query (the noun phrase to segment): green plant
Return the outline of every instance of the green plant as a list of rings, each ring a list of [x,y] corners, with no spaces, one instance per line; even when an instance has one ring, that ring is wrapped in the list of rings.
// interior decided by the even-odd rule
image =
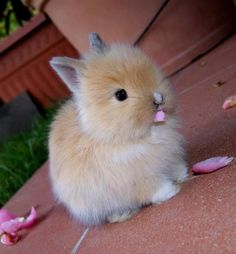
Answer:
[[[8,35],[10,32],[15,30],[18,26],[22,26],[24,21],[28,21],[32,16],[33,15],[32,10],[31,10],[23,4],[22,4],[21,0],[1,0],[0,3],[0,35],[3,36]]]
[[[48,153],[47,146],[48,134],[49,126],[54,115],[58,107],[57,105],[55,108],[47,109],[44,115],[35,121],[31,130],[9,138],[0,146],[0,207],[11,197],[40,166],[43,162],[47,160]]]

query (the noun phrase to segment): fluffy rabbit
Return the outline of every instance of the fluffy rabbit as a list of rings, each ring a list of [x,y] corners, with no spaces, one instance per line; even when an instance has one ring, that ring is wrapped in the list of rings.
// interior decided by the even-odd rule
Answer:
[[[122,221],[128,218],[141,207],[148,204],[158,204],[171,198],[179,192],[181,183],[187,178],[188,174],[182,146],[182,136],[176,131],[177,123],[175,112],[174,96],[168,83],[152,61],[139,48],[121,44],[106,45],[96,33],[90,33],[89,38],[91,50],[81,59],[74,59],[66,57],[54,57],[49,63],[73,93],[73,97],[60,110],[51,126],[49,145],[50,157],[50,173],[53,189],[56,196],[81,223],[88,225],[96,225],[101,223]],[[165,121],[160,122],[154,118],[161,111],[165,116]]]

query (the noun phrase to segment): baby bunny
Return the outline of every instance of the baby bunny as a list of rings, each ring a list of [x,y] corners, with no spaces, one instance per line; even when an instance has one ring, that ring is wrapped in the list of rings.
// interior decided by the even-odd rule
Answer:
[[[188,176],[182,145],[183,138],[177,131],[178,122],[175,115],[175,109],[174,96],[169,85],[155,65],[141,50],[136,47],[120,44],[106,45],[96,33],[89,34],[90,50],[82,59],[74,59],[67,57],[54,57],[50,62],[52,67],[73,93],[73,97],[60,110],[51,126],[49,142],[50,160],[50,173],[53,189],[56,196],[81,223],[88,225],[96,225],[106,222],[114,222],[126,220],[141,207],[148,204],[158,204],[171,198],[179,192],[181,184]]]

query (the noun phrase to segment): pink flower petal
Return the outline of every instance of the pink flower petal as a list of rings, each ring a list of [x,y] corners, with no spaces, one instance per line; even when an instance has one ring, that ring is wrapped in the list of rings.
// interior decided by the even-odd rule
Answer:
[[[31,227],[36,221],[37,217],[37,215],[36,211],[34,207],[32,207],[30,213],[27,218],[21,217],[16,217],[5,209],[0,209],[0,240],[2,244],[9,245],[15,244],[18,240],[19,239],[17,233],[18,231],[22,229]]]
[[[4,232],[1,228],[2,223],[3,223],[10,220],[15,218],[16,216],[12,214],[6,209],[0,209],[0,235]]]
[[[16,216],[12,214],[6,209],[0,209],[0,226],[3,222],[16,218]]]
[[[32,226],[36,221],[37,219],[37,215],[36,211],[34,207],[32,207],[29,215],[23,222],[21,227],[22,229],[24,228],[28,228]]]
[[[14,219],[12,219],[8,221],[3,222],[0,227],[2,232],[5,232],[10,234],[15,233],[22,229],[27,228],[31,226],[35,223],[37,216],[36,210],[33,206],[29,215],[26,219],[23,217],[18,217]]]
[[[1,224],[1,229],[3,232],[11,234],[11,233],[15,233],[20,230],[23,222],[22,223],[22,219],[18,218],[16,218],[5,222]]]
[[[236,95],[233,95],[229,97],[225,99],[225,100],[222,107],[224,108],[222,109],[226,109],[224,110],[229,109],[235,107],[236,107]]]
[[[155,115],[154,118],[154,122],[161,122],[165,121],[165,114],[163,110],[158,110]]]
[[[4,233],[1,237],[1,238],[0,240],[2,244],[7,245],[11,245],[15,244],[18,240],[19,239],[17,235],[18,234],[10,234]]]
[[[224,167],[228,165],[233,161],[234,157],[222,156],[218,156],[220,157],[213,157],[195,164],[193,166],[192,171],[195,173],[210,173]]]

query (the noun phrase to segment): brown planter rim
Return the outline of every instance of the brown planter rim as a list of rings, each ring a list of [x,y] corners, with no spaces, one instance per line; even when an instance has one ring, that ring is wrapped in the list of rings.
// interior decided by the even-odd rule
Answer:
[[[8,49],[12,46],[18,41],[20,40],[35,29],[43,23],[46,22],[47,18],[44,14],[41,13],[33,17],[32,18],[31,20],[24,24],[24,26],[18,29],[14,32],[5,38],[0,41],[0,54],[4,52],[4,51]]]

